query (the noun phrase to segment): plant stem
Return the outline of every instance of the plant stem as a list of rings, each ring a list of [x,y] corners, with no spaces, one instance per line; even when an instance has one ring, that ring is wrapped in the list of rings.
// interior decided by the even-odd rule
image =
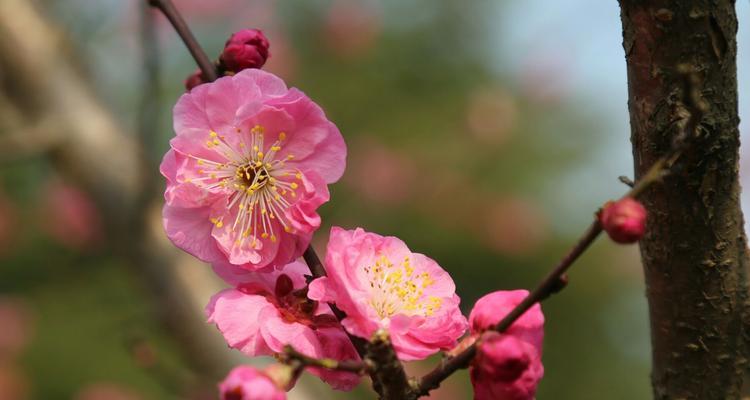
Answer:
[[[167,18],[183,41],[201,70],[204,77],[209,82],[218,79],[217,72],[215,67],[199,44],[179,12],[177,10],[171,0],[146,0],[152,6],[160,10]]]

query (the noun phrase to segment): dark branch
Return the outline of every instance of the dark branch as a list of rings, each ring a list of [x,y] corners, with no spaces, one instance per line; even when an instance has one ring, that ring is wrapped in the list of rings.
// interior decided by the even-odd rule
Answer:
[[[320,359],[309,357],[299,352],[289,345],[285,345],[283,353],[278,354],[279,361],[289,364],[293,361],[298,361],[304,366],[311,367],[319,367],[327,369],[362,374],[368,370],[366,363],[357,361],[349,360],[340,361],[326,358]]]
[[[209,82],[217,79],[217,72],[215,67],[199,44],[179,12],[176,9],[171,0],[147,0],[150,5],[160,10],[170,22],[185,44],[201,70],[204,77]]]

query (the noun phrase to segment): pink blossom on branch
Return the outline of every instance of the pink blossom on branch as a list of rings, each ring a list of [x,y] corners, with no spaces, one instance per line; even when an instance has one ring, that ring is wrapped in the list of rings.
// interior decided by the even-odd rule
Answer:
[[[320,301],[333,302],[348,315],[341,323],[351,334],[368,339],[378,328],[388,331],[399,358],[406,360],[422,359],[440,350],[454,347],[458,338],[466,331],[467,323],[459,308],[460,299],[455,293],[455,286],[449,275],[433,260],[419,253],[412,253],[402,241],[394,237],[385,237],[359,229],[348,231],[334,226],[331,231],[327,251],[326,261],[327,277],[319,278],[310,284],[308,297]]]
[[[243,365],[234,368],[219,385],[220,400],[286,400],[286,394],[269,375],[262,371],[250,366]]]
[[[480,340],[477,350],[477,354],[470,367],[470,374],[475,393],[475,400],[499,399],[504,400],[531,400],[535,398],[536,388],[544,373],[544,369],[541,360],[542,350],[544,318],[539,304],[535,304],[519,318],[503,333],[488,331],[498,323],[529,294],[525,289],[513,291],[497,291],[486,295],[479,299],[470,313],[469,321],[471,328],[471,337],[475,340]]]
[[[310,357],[343,360],[360,360],[356,351],[328,306],[309,299],[306,295],[304,275],[311,272],[302,262],[294,262],[279,270],[267,273],[247,272],[227,264],[213,266],[217,273],[226,280],[235,284],[235,288],[222,291],[214,296],[206,308],[209,322],[216,324],[230,347],[235,348],[250,356],[270,355],[282,352],[285,345],[289,344],[296,350]],[[353,373],[310,368],[310,372],[320,377],[334,388],[340,390],[350,390],[359,383],[359,376]]]
[[[345,167],[346,147],[340,132],[326,117],[323,110],[297,89],[288,89],[282,80],[272,74],[255,69],[248,69],[230,77],[223,77],[214,82],[197,86],[180,98],[174,109],[174,128],[177,135],[170,142],[170,147],[159,168],[167,180],[163,217],[166,233],[174,244],[206,262],[227,262],[253,271],[272,265],[282,266],[301,255],[320,224],[317,208],[329,199],[327,185],[340,179]]]

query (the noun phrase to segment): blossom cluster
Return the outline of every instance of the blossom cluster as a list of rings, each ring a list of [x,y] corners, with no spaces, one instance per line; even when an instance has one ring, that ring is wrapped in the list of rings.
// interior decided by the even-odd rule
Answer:
[[[496,292],[480,300],[468,320],[461,313],[455,285],[449,274],[429,257],[412,251],[398,238],[378,235],[359,228],[351,230],[335,227],[331,229],[325,258],[326,276],[312,280],[310,269],[300,259],[322,221],[317,209],[330,199],[328,187],[344,174],[347,149],[342,135],[320,107],[298,89],[288,88],[280,78],[258,69],[268,56],[268,41],[257,31],[236,33],[228,42],[220,61],[236,71],[213,82],[194,85],[178,101],[174,109],[175,134],[159,168],[166,180],[163,222],[168,238],[178,247],[209,264],[230,287],[214,295],[206,307],[208,322],[216,325],[229,346],[249,356],[274,356],[289,346],[308,357],[338,360],[361,361],[349,335],[367,340],[377,331],[386,330],[400,360],[421,360],[440,351],[453,350],[470,327],[469,340],[479,343],[478,357],[473,361],[471,377],[477,387],[476,399],[531,399],[543,371],[541,360],[543,318],[538,304],[504,335],[486,333],[522,296],[517,292]],[[233,370],[220,387],[223,399],[282,399],[292,383],[271,372],[243,366]],[[308,370],[338,390],[350,390],[361,381],[358,374],[311,366]],[[332,311],[333,305],[347,315],[339,320]]]

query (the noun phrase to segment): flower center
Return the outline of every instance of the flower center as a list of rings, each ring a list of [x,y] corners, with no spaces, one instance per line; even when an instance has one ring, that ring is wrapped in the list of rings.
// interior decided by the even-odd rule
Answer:
[[[221,228],[225,225],[224,218],[228,215],[234,216],[234,220],[229,228],[236,233],[235,246],[245,246],[255,249],[259,248],[258,240],[267,239],[275,243],[279,229],[289,232],[293,231],[291,224],[285,217],[285,212],[296,200],[296,190],[302,182],[301,171],[288,167],[285,162],[294,158],[292,153],[280,158],[279,153],[287,135],[283,132],[278,133],[278,139],[269,146],[264,145],[265,130],[263,126],[257,125],[247,132],[237,127],[236,134],[240,137],[233,141],[227,141],[225,136],[210,130],[205,147],[225,156],[226,162],[217,162],[190,155],[200,167],[198,171],[199,177],[185,180],[206,189],[225,189],[231,192],[226,207],[229,212],[209,219],[216,227]]]
[[[374,265],[366,266],[364,269],[370,281],[371,293],[370,303],[381,318],[387,318],[397,314],[430,316],[441,307],[442,299],[429,295],[425,295],[424,290],[433,285],[434,281],[430,276],[428,272],[416,273],[410,263],[409,257],[405,257],[402,263],[394,264],[385,256],[379,256]]]

